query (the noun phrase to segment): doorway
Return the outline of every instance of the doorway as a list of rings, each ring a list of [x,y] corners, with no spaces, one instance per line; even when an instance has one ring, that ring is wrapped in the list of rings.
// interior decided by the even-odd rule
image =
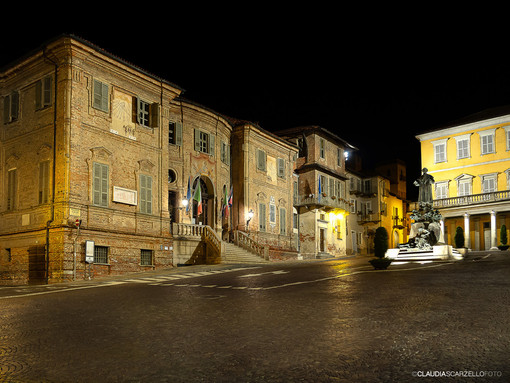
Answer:
[[[326,252],[325,251],[326,246],[325,243],[325,233],[326,229],[320,228],[319,231],[319,251],[322,253]]]
[[[192,199],[193,209],[193,222],[196,224],[206,225],[210,226],[214,228],[214,190],[213,186],[211,182],[208,178],[204,176],[200,176],[195,179],[193,186],[193,190],[196,191],[199,184],[200,184],[200,190],[201,198],[202,210],[200,214],[198,213],[199,201]],[[195,192],[192,194],[195,195]]]

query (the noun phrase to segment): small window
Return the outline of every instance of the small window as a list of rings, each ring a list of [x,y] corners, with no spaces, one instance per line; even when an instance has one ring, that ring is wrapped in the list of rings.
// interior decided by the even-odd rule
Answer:
[[[150,103],[138,98],[135,98],[136,106],[136,122],[141,125],[145,127],[152,128],[157,128],[159,125],[159,103]]]
[[[101,82],[97,80],[94,80],[93,101],[93,107],[102,111],[107,112],[109,111],[108,104],[109,98],[108,89],[108,85]]]
[[[17,121],[19,116],[19,92],[14,91],[9,95],[5,96],[3,101],[4,103],[4,123],[6,124],[12,122]]]
[[[446,145],[444,144],[436,144],[438,145],[434,145],[434,153],[435,163],[436,163],[446,162]]]
[[[177,178],[175,171],[171,169],[169,169],[168,172],[168,182],[171,183],[175,182],[176,180],[176,176]]]
[[[182,146],[182,124],[177,122],[171,122],[173,121],[169,122],[169,144],[177,145],[178,146]]]
[[[41,109],[50,106],[52,102],[52,76],[47,76],[37,82],[36,83],[36,109]]]
[[[469,140],[467,139],[457,140],[457,159],[460,159],[469,158]]]
[[[496,152],[495,151],[494,138],[494,134],[492,133],[480,133],[481,141],[481,154],[484,155],[492,153]]]
[[[229,165],[230,165],[230,145],[229,145],[225,142],[222,141],[221,144],[221,160],[224,164]]]
[[[194,135],[195,135],[194,140],[194,146],[196,151],[208,154],[212,156],[214,155],[215,147],[215,136],[195,128]]]
[[[142,249],[141,252],[141,257],[140,264],[143,266],[153,266],[153,251],[151,250]]]
[[[320,153],[320,158],[324,159],[325,157],[325,140],[322,138],[319,139]]]
[[[104,246],[96,246],[98,245],[94,246],[94,263],[103,264],[108,264],[108,247]]]

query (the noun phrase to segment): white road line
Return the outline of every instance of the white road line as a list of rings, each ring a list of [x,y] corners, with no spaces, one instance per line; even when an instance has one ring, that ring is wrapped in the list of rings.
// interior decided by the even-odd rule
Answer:
[[[60,290],[50,290],[41,292],[22,294],[12,296],[8,296],[0,297],[0,301],[2,299],[8,299],[25,297],[32,296],[51,294],[63,292],[67,292],[76,290],[89,289],[103,287],[108,287],[125,283],[126,282],[119,281],[117,282],[110,282],[102,284],[95,285],[89,286],[85,286],[70,288],[64,288]]]

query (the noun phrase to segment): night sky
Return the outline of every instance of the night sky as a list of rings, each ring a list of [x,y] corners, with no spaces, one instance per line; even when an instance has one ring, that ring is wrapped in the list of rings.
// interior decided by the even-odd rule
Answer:
[[[407,29],[374,29],[362,36],[359,30],[311,17],[282,25],[276,14],[271,20],[263,20],[256,17],[196,18],[188,13],[187,18],[174,23],[157,21],[149,27],[128,29],[126,33],[121,32],[121,25],[98,29],[91,25],[101,25],[101,19],[66,25],[59,23],[31,34],[14,34],[10,39],[3,39],[0,48],[0,67],[61,33],[72,33],[132,63],[185,89],[184,97],[226,115],[255,122],[268,131],[312,124],[321,126],[335,133],[361,150],[366,168],[379,161],[399,158],[407,162],[408,184],[420,175],[420,149],[416,134],[443,126],[451,121],[485,109],[510,103],[510,61],[506,52],[498,50],[487,55],[488,45],[473,43],[472,36],[454,31],[433,38],[427,33],[415,34]],[[414,194],[413,186],[408,186],[408,195],[412,198]]]

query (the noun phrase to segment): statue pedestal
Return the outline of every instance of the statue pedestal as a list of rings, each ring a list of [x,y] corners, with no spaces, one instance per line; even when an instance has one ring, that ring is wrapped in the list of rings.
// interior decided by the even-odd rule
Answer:
[[[463,256],[455,249],[449,245],[434,245],[431,250],[426,250],[415,248],[404,248],[388,249],[385,256],[395,261],[450,261],[463,259]]]

